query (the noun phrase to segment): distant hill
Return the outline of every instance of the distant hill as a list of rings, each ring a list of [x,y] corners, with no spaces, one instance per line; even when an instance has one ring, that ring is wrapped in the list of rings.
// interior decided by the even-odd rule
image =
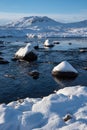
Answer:
[[[67,26],[65,27],[73,28],[71,27],[76,28],[85,28],[86,27],[87,29],[87,20],[82,21],[78,22],[70,23],[64,24]]]
[[[6,26],[11,27],[17,27],[28,28],[32,26],[57,26],[61,27],[59,26],[66,27],[70,27],[71,29],[71,27],[75,28],[79,27],[77,28],[86,27],[87,27],[87,20],[82,21],[78,22],[70,23],[64,23],[58,22],[52,19],[47,17],[47,16],[42,17],[40,16],[32,16],[28,17],[24,17],[14,22],[10,22],[12,23],[6,25]]]
[[[16,21],[10,23],[4,26],[0,27],[1,28],[3,28],[3,30],[0,30],[0,35],[4,34],[8,35],[17,36],[15,35],[24,36],[22,35],[29,36],[30,38],[31,34],[32,34],[32,35],[44,37],[49,36],[67,37],[87,37],[87,20],[82,21],[78,22],[70,23],[64,23],[58,22],[52,19],[45,16],[44,17],[36,16],[33,16],[29,17],[24,17]],[[9,30],[10,29],[9,33],[7,30]]]
[[[6,25],[6,26],[11,27],[17,27],[28,28],[32,26],[60,26],[63,24],[52,19],[45,16],[44,17],[36,16],[32,16],[30,17],[24,17],[18,20],[19,21],[11,22],[11,23]]]

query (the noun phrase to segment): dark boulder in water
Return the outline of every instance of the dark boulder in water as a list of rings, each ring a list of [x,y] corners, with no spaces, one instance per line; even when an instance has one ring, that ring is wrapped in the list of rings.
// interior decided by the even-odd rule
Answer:
[[[0,57],[0,64],[8,64],[10,62],[6,60],[3,59],[5,58]]]
[[[57,77],[60,78],[67,78],[65,79],[73,78],[77,77],[78,73],[73,67],[73,66],[66,61],[61,62],[59,65],[58,65],[55,67],[54,68],[52,71],[52,75]]]
[[[53,44],[60,44],[60,42],[58,41],[53,41]]]
[[[1,58],[0,56],[0,60],[3,60],[2,56]]]
[[[15,76],[10,74],[5,74],[4,77],[15,79]]]
[[[15,55],[14,60],[18,59],[18,60],[22,59],[20,60],[25,60],[30,62],[33,61],[37,60],[37,55],[36,55],[34,47],[29,43],[25,46],[27,47],[21,48],[15,53]]]
[[[0,59],[0,64],[8,64],[9,62],[3,59]]]
[[[37,56],[34,52],[29,52],[25,57],[24,55],[23,60],[30,61],[28,62],[33,61],[37,60]]]
[[[44,43],[44,46],[47,47],[53,47],[55,45],[47,39]]]
[[[63,72],[55,71],[57,72],[52,72],[52,75],[57,77],[60,78],[68,79],[70,78],[74,79],[73,78],[77,77],[78,74],[74,72]]]
[[[38,79],[39,77],[39,72],[36,70],[34,70],[28,73],[28,74],[34,78],[34,79]]]
[[[72,43],[70,42],[67,44],[72,45]]]
[[[17,61],[17,59],[18,58],[14,57],[10,60],[15,61]]]

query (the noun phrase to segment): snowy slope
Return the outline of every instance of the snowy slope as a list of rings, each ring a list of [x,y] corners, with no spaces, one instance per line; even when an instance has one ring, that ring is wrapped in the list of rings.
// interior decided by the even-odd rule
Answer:
[[[66,23],[65,26],[71,28],[87,28],[87,20],[82,21],[73,23]]]
[[[23,100],[21,98],[19,101],[15,101],[8,104],[0,104],[0,130],[87,130],[87,87],[77,86],[73,86],[75,87],[67,87],[58,91],[54,94],[52,94],[42,99],[33,99],[27,98]]]
[[[7,25],[8,27],[12,27],[23,28],[29,28],[35,26],[40,26],[38,27],[43,26],[59,26],[57,25],[61,26],[63,24],[55,21],[50,18],[46,17],[47,16],[42,17],[38,16],[40,17],[36,16],[32,16],[30,17],[24,17],[15,22],[13,22]]]
[[[32,16],[30,17],[26,17],[19,19],[19,20],[6,25],[7,26],[0,27],[1,28],[0,31],[0,35],[2,35],[2,33],[7,36],[7,35],[18,36],[18,35],[21,36],[26,36],[26,35],[30,37],[32,33],[34,36],[43,37],[49,37],[53,36],[64,37],[87,37],[87,20],[82,21],[74,23],[61,23],[54,20],[45,16],[44,17]]]

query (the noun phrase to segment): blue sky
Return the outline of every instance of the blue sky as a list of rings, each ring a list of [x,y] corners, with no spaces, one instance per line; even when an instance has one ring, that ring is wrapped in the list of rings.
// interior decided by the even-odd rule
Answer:
[[[82,20],[87,19],[87,0],[0,0],[0,21],[4,21],[4,22],[9,20],[12,19],[12,20],[15,19],[26,16],[36,15],[41,16],[46,16],[56,19],[57,21],[66,22],[70,22]]]

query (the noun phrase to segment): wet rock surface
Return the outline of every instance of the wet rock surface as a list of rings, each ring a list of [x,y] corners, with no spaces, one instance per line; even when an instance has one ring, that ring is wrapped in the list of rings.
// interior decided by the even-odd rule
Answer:
[[[64,120],[65,123],[67,121],[73,118],[72,117],[70,114],[68,114],[64,117],[63,121]]]
[[[32,79],[38,79],[39,77],[39,72],[36,70],[34,70],[28,73],[28,74],[34,78]]]
[[[53,41],[53,44],[60,44],[60,42],[58,41]]]
[[[24,58],[23,56],[23,60],[32,61],[33,61],[37,60],[37,55],[32,52],[29,52]]]
[[[4,59],[4,58],[0,57],[0,64],[8,64],[10,62]]]
[[[12,60],[16,61],[17,60],[25,60],[30,62],[33,61],[37,60],[37,55],[32,52],[29,52],[26,56],[22,57],[18,56],[15,56]]]
[[[63,79],[72,79],[77,77],[79,75],[77,73],[71,72],[58,72],[60,71],[53,72],[52,70],[52,75],[60,79],[60,78]]]

